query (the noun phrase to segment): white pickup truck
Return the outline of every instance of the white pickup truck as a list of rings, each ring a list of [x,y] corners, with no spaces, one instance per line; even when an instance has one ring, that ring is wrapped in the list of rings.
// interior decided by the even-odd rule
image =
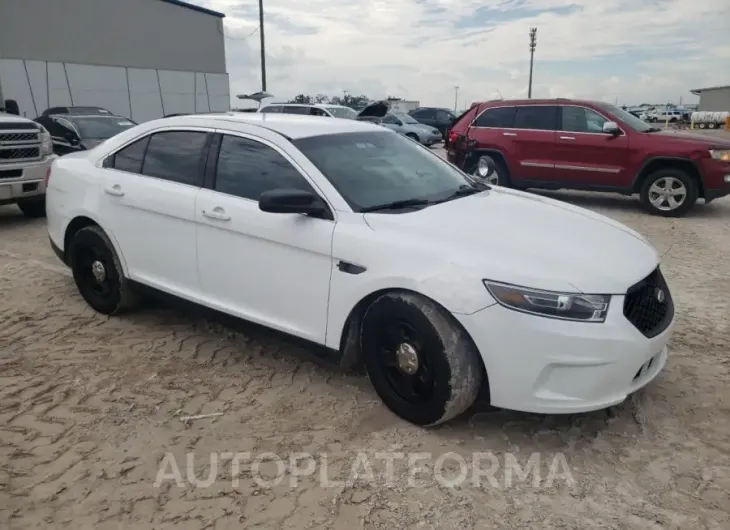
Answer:
[[[17,204],[26,217],[41,217],[45,215],[45,184],[52,162],[57,157],[53,153],[52,139],[48,131],[36,122],[11,114],[0,112],[0,205]]]

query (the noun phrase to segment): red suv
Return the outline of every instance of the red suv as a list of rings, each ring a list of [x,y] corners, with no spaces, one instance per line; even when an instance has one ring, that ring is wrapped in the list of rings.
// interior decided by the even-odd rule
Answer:
[[[604,103],[563,99],[551,100],[531,100],[478,102],[456,119],[449,132],[447,159],[466,172],[477,175],[493,163],[494,170],[488,178],[492,183],[515,188],[573,189],[622,193],[626,195],[639,194],[642,204],[651,212],[659,215],[677,217],[687,212],[700,196],[706,202],[730,194],[730,140],[716,137],[667,131],[652,126],[616,106]]]

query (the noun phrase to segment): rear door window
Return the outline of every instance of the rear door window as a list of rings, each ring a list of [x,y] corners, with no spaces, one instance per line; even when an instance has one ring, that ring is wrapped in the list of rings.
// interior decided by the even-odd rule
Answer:
[[[199,182],[201,173],[201,162],[204,148],[207,138],[207,133],[200,131],[167,131],[153,134],[150,139],[143,162],[141,174],[183,184],[197,186]]]
[[[513,127],[520,129],[526,129],[552,131],[556,130],[557,120],[557,113],[558,107],[554,106],[523,106],[517,107]]]
[[[271,105],[272,106],[267,106],[261,109],[260,113],[281,113],[283,107],[279,106]]]
[[[284,106],[283,112],[289,114],[293,114],[308,115],[310,112],[310,107],[302,106]]]
[[[504,128],[510,128],[514,127],[514,123],[516,111],[516,107],[499,107],[495,108],[489,108],[482,113],[475,121],[474,126],[477,127]]]

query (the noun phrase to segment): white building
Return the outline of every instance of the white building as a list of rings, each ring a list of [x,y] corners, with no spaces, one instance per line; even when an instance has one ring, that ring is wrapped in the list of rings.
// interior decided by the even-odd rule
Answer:
[[[17,100],[21,115],[34,118],[48,108],[59,106],[97,106],[139,122],[177,113],[224,111],[230,108],[229,81],[226,66],[222,14],[177,0],[0,0],[0,103],[8,99]]]

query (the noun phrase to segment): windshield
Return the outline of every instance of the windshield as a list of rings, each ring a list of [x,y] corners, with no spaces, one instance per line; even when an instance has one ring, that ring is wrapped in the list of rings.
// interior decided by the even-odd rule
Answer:
[[[301,150],[326,177],[355,211],[372,208],[393,202],[413,199],[442,200],[465,186],[474,187],[475,182],[450,164],[420,145],[401,135],[388,130],[308,137],[294,140],[294,144]]]
[[[107,139],[135,125],[135,123],[122,117],[86,117],[80,118],[76,117],[72,118],[66,118],[73,123],[82,138]]]
[[[639,118],[620,108],[609,104],[600,104],[599,106],[604,110],[610,113],[627,125],[638,132],[647,132],[656,129]]]
[[[341,118],[356,119],[357,115],[357,112],[350,108],[346,107],[325,107],[327,111],[329,111],[333,116],[337,118]]]
[[[394,113],[394,115],[404,123],[407,124],[419,124],[419,122],[409,115],[404,113]]]

